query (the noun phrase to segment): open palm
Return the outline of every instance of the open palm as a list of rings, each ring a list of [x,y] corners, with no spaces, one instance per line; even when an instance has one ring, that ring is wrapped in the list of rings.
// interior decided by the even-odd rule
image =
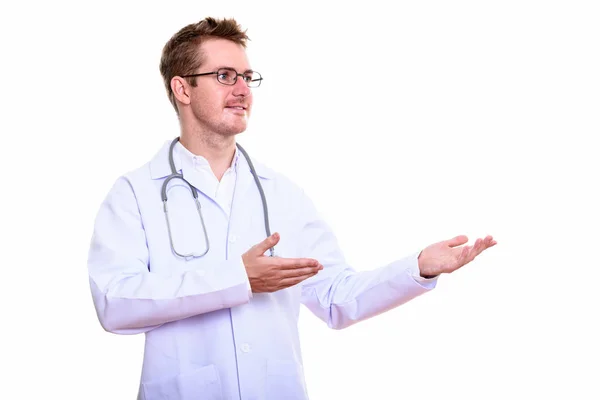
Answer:
[[[473,260],[478,255],[485,250],[497,244],[493,237],[489,235],[482,239],[478,238],[472,246],[461,246],[468,242],[468,238],[464,234],[451,239],[432,244],[424,249],[418,257],[419,267],[422,276],[430,277],[438,275],[442,273],[450,273],[460,268]]]

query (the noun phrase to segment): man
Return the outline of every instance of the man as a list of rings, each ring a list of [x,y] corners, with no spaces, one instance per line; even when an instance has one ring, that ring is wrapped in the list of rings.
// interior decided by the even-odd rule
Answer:
[[[467,237],[461,236],[426,247],[422,252],[369,271],[357,272],[347,265],[332,233],[301,189],[285,178],[252,159],[236,143],[236,135],[245,131],[252,108],[252,89],[261,83],[260,73],[253,72],[245,51],[247,37],[234,20],[206,19],[179,30],[164,47],[160,69],[170,99],[178,115],[181,128],[178,140],[168,142],[148,164],[119,178],[104,200],[97,217],[88,262],[91,289],[97,314],[105,330],[120,334],[146,333],[145,349],[139,399],[307,399],[297,325],[301,302],[333,329],[341,329],[400,305],[434,288],[438,275],[456,270],[496,243],[490,235],[467,247]]]

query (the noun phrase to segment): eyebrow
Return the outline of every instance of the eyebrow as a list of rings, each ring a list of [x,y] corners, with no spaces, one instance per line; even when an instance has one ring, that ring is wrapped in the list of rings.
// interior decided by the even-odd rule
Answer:
[[[234,68],[230,66],[224,65],[219,66],[215,67],[215,71],[216,70],[223,68],[224,68],[236,71],[236,72],[238,71]],[[244,71],[241,73],[255,72],[251,69],[248,69]]]

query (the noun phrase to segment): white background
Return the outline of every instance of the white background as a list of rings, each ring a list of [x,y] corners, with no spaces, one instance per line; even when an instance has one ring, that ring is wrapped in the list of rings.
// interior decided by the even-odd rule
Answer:
[[[248,131],[238,137],[249,153],[303,186],[336,232],[347,257],[357,270],[371,269],[461,233],[473,240],[491,233],[499,243],[463,269],[440,279],[437,289],[397,309],[342,331],[332,331],[306,311],[299,320],[310,399],[600,399],[599,293],[598,136],[600,132],[600,14],[594,1],[417,1],[407,2],[367,1],[240,2],[231,0],[205,2],[4,2],[0,9],[1,71],[1,260],[2,372],[0,398],[135,399],[141,367],[143,336],[116,336],[103,331],[96,319],[87,282],[86,260],[95,214],[116,177],[145,163],[165,141],[179,134],[176,117],[165,95],[158,67],[162,46],[179,28],[208,16],[234,17],[248,30],[250,63],[266,78],[255,94],[254,113]]]

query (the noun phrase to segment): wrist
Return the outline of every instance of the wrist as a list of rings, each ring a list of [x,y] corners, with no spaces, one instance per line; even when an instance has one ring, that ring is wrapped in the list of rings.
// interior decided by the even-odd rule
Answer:
[[[417,261],[420,276],[425,279],[432,279],[438,276],[438,275],[427,273],[429,271],[422,271],[426,268],[424,268],[425,262],[421,259],[422,251],[418,254]]]

